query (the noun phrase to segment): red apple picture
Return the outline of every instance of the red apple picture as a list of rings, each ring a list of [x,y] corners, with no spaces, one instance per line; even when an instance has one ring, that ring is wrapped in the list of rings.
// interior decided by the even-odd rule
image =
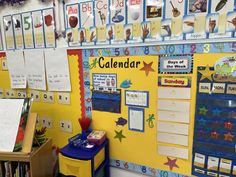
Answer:
[[[53,17],[50,15],[46,15],[44,18],[46,26],[48,26],[48,27],[52,25]]]
[[[70,16],[69,19],[69,24],[71,28],[75,28],[77,26],[78,22],[78,18],[75,16]]]

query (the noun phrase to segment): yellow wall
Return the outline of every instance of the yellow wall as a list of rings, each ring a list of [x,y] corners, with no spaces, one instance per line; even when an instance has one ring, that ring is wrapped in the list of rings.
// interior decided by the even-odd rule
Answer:
[[[152,68],[156,71],[154,72],[150,72],[148,78],[143,71],[138,70],[143,67],[142,63],[138,69],[106,69],[97,67],[91,70],[90,75],[90,81],[92,81],[92,73],[117,73],[118,83],[118,89],[123,80],[130,79],[133,83],[130,89],[122,89],[121,114],[109,113],[107,112],[93,111],[93,123],[92,121],[93,128],[105,130],[110,141],[110,155],[112,159],[117,159],[142,165],[145,165],[150,167],[169,171],[170,170],[168,166],[164,165],[167,161],[167,157],[159,155],[157,152],[157,102],[157,82],[158,76],[165,76],[165,74],[158,74],[158,56],[137,56],[133,57],[129,56],[130,61],[144,61],[147,63],[153,62]],[[119,117],[123,117],[128,120],[128,106],[125,106],[124,95],[124,90],[132,90],[149,91],[150,96],[149,103],[149,108],[145,108],[145,120],[147,119],[149,114],[155,114],[155,126],[153,129],[149,128],[148,123],[145,121],[145,130],[143,133],[129,130],[128,124],[124,127],[116,126],[115,122]],[[194,54],[194,63],[193,74],[181,74],[181,76],[188,76],[192,78],[191,97],[191,110],[190,121],[189,144],[189,160],[178,159],[176,164],[180,167],[178,168],[174,168],[173,172],[182,174],[191,175],[192,157],[193,130],[194,126],[195,105],[196,93],[197,66],[214,66],[214,63],[222,57],[231,55],[233,54]],[[123,133],[126,137],[120,143],[118,139],[114,139],[115,134],[115,130],[118,131],[123,130]],[[124,57],[112,57],[116,61],[125,61],[127,57],[123,56]],[[104,57],[108,62],[111,57]],[[95,58],[90,58],[91,63]],[[169,145],[165,143],[158,143],[160,144]],[[176,145],[174,147],[182,147]]]
[[[71,78],[71,84],[72,88],[71,97],[71,103],[70,105],[66,105],[58,104],[57,95],[57,93],[54,94],[55,103],[51,104],[53,103],[35,102],[33,103],[32,112],[37,112],[41,118],[44,117],[51,117],[52,119],[53,128],[51,129],[47,129],[47,135],[53,138],[53,143],[61,147],[67,144],[68,140],[68,138],[72,137],[72,135],[79,133],[80,133],[81,130],[79,124],[77,120],[81,115],[80,96],[79,84],[78,63],[78,56],[69,56],[68,60],[69,62]],[[0,88],[5,89],[3,90],[10,89],[10,83],[8,71],[3,71],[0,69]],[[60,120],[68,120],[72,122],[73,126],[73,133],[67,133],[60,131]],[[4,58],[0,58],[0,60],[2,59]]]
[[[169,171],[169,167],[162,164],[168,161],[165,156],[161,156],[157,154],[157,115],[156,117],[157,109],[157,82],[158,74],[157,70],[158,60],[158,56],[139,56],[135,57],[128,57],[133,60],[145,61],[147,63],[153,62],[152,68],[156,71],[154,72],[150,72],[148,77],[146,77],[145,72],[138,69],[102,69],[96,68],[91,70],[90,74],[95,73],[118,73],[118,89],[121,82],[126,79],[131,79],[132,83],[132,87],[127,90],[142,90],[149,91],[150,98],[149,101],[149,108],[145,108],[145,119],[147,119],[149,114],[155,114],[155,126],[153,129],[149,128],[145,121],[145,129],[144,133],[132,131],[128,130],[128,124],[124,127],[116,126],[115,121],[121,116],[128,119],[128,107],[124,105],[124,89],[122,89],[122,101],[121,114],[114,114],[105,112],[93,111],[93,119],[92,124],[94,129],[99,129],[106,130],[108,137],[110,140],[110,148],[111,158],[135,163]],[[69,137],[80,132],[80,127],[77,120],[81,114],[78,69],[78,56],[70,56],[69,60],[72,90],[71,95],[71,105],[62,105],[58,104],[56,99],[54,104],[46,103],[34,103],[33,108],[33,112],[38,112],[40,116],[48,116],[53,118],[53,128],[48,130],[48,135],[52,137],[54,143],[61,147],[66,144]],[[193,74],[186,75],[192,77],[192,85],[191,116],[189,140],[190,148],[189,146],[190,154],[189,160],[178,159],[177,164],[179,168],[174,168],[173,171],[179,173],[189,175],[191,174],[191,161],[192,157],[191,155],[195,106],[197,66],[207,66],[205,65],[213,66],[215,62],[222,57],[234,55],[235,54],[194,54],[194,65]],[[60,119],[73,121],[73,134],[61,132],[59,126]],[[7,89],[10,87],[8,72],[0,70],[0,88]],[[114,139],[115,134],[114,130],[123,130],[123,132],[126,137],[121,143],[116,139]],[[118,57],[117,60],[121,60],[127,58],[127,57]],[[139,66],[142,67],[143,63]]]

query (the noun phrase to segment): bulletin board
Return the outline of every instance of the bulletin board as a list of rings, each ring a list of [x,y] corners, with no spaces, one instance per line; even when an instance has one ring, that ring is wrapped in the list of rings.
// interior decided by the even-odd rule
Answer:
[[[235,51],[235,43],[217,43],[215,44],[166,45],[162,46],[96,49],[83,50],[84,95],[85,115],[93,119],[92,124],[93,129],[105,130],[110,141],[110,151],[111,165],[120,168],[154,176],[181,176],[192,175],[193,149],[194,123],[195,118],[197,82],[197,66],[214,66],[215,62],[224,57],[229,56],[233,56]],[[113,93],[120,94],[120,111],[116,112],[112,109],[105,110],[106,105],[99,110],[93,105],[97,98],[95,94],[102,92],[103,88],[106,93]],[[181,105],[178,111],[182,117],[174,120],[163,117],[163,107],[171,107],[170,103]],[[128,96],[133,94],[145,96],[148,101],[147,105],[143,102],[128,100]],[[140,118],[139,124],[135,124],[137,129],[130,128],[131,122],[131,110]],[[174,129],[170,138],[174,139],[177,137],[178,142],[168,141],[164,138],[165,133],[165,129],[172,130],[174,125]],[[99,75],[100,79],[100,87],[98,82],[94,82],[94,75]],[[112,81],[111,75],[116,75],[115,81]],[[188,111],[188,116],[180,113]],[[167,112],[172,112],[174,108],[170,108]],[[113,83],[116,88],[109,88]],[[170,95],[175,92],[179,94]],[[182,131],[176,134],[175,131]],[[106,83],[108,77],[109,84]],[[137,126],[141,123],[143,126]]]

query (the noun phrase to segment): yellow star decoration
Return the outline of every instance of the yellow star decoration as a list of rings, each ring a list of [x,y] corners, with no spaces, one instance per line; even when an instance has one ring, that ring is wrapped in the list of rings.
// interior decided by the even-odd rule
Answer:
[[[214,71],[210,70],[210,68],[208,64],[205,69],[206,70],[199,70],[198,72],[202,74],[200,81],[204,80],[205,78],[211,81],[213,81],[212,78],[212,74],[214,74]]]

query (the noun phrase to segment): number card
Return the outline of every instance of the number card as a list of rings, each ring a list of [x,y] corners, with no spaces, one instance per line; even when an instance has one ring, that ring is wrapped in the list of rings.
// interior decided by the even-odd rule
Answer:
[[[13,26],[15,37],[16,49],[22,49],[24,48],[23,35],[22,22],[21,15],[19,14],[15,14],[12,16]]]
[[[81,28],[89,28],[94,26],[94,13],[93,9],[94,9],[93,1],[89,1],[87,2],[81,2],[80,5],[80,14]]]
[[[121,24],[123,24],[123,26],[126,22],[125,15],[126,17],[126,4],[125,0],[111,0],[110,3],[111,3],[110,6],[110,23]]]
[[[42,11],[34,11],[33,13],[32,11],[33,23],[34,34],[35,44],[35,48],[44,48],[45,46],[44,39],[43,26]]]
[[[95,0],[95,23],[97,27],[102,26],[103,26],[109,23],[109,5],[108,0]]]
[[[51,9],[47,9],[43,10],[44,25],[45,39],[46,48],[54,48],[56,47],[55,34],[55,26],[54,13],[53,8],[49,8]]]
[[[128,23],[141,23],[143,20],[143,8],[144,10],[143,5],[144,4],[143,0],[128,0]]]
[[[22,13],[23,27],[24,41],[25,47],[26,49],[30,49],[34,48],[33,30],[32,25],[32,19],[31,12],[26,12],[28,13]]]
[[[3,24],[5,37],[6,45],[6,49],[15,49],[15,43],[14,38],[13,27],[11,15],[7,15],[9,16],[4,16],[3,19]]]
[[[80,27],[79,14],[79,5],[77,4],[70,4],[72,5],[67,5],[66,8],[67,19],[66,20],[67,24],[67,28],[78,28]]]

